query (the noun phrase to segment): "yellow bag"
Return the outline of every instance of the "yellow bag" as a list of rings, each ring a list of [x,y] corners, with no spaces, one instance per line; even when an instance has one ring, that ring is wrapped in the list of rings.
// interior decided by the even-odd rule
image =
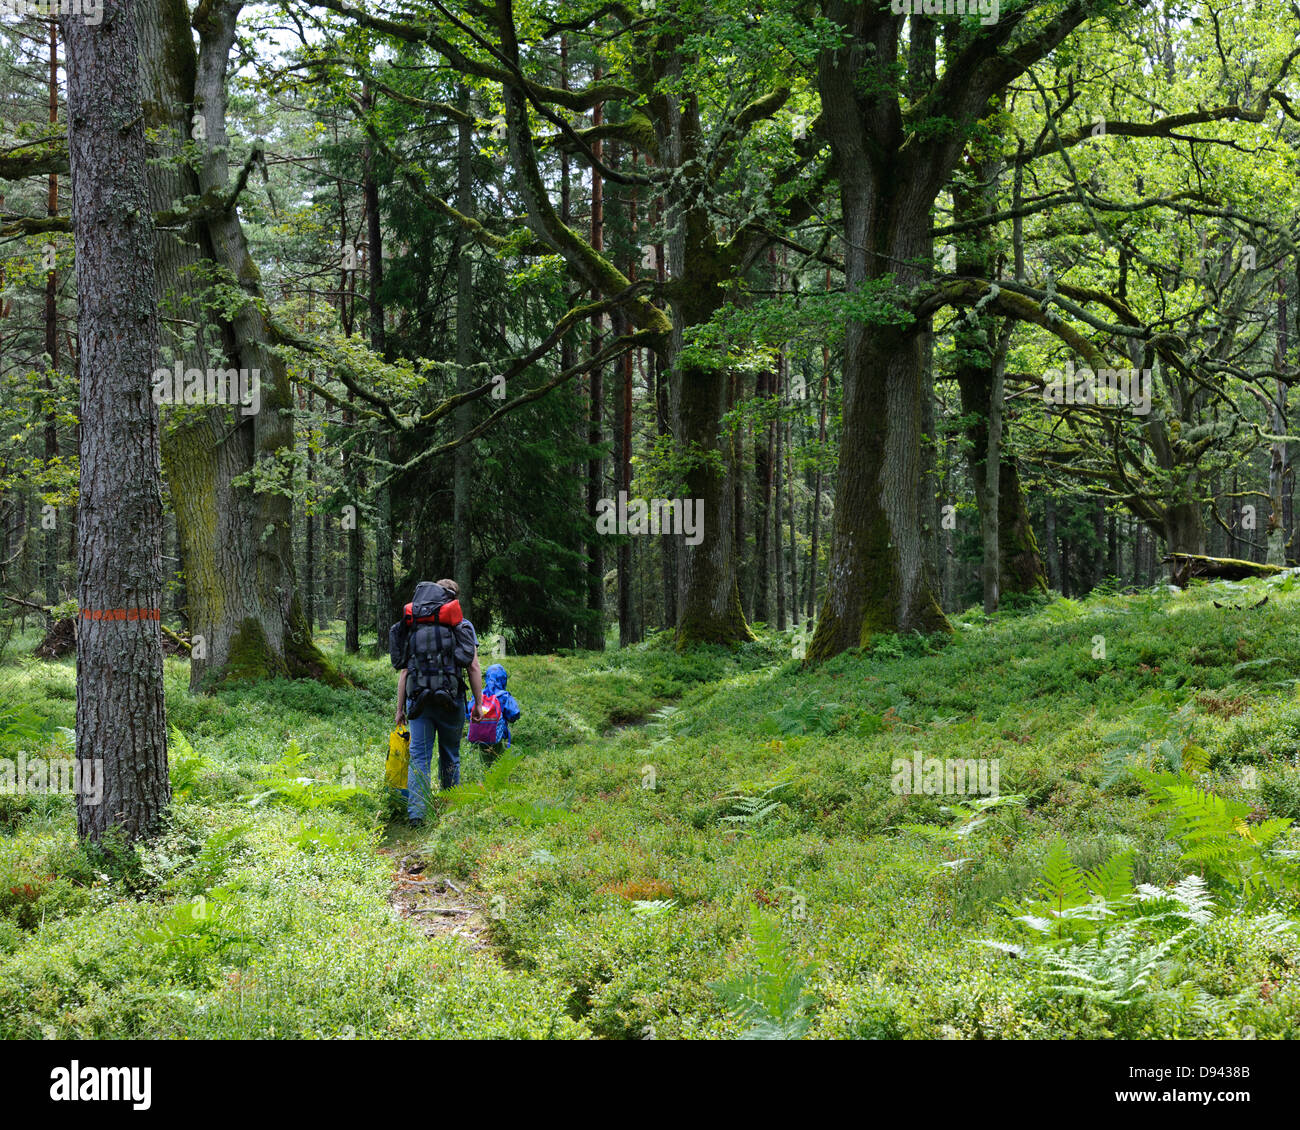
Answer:
[[[388,787],[396,789],[405,789],[408,783],[410,735],[408,728],[404,725],[393,730],[390,736],[389,748],[385,768],[385,781]]]

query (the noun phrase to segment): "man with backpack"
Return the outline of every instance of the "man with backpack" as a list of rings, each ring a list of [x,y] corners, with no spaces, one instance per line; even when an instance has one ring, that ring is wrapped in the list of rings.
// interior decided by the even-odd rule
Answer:
[[[399,674],[396,724],[409,723],[411,743],[408,783],[408,816],[414,826],[423,822],[429,789],[433,742],[438,739],[440,787],[447,789],[459,783],[459,750],[466,719],[465,671],[474,696],[473,720],[483,717],[483,676],[477,653],[477,638],[472,624],[461,615],[456,581],[445,579],[438,582],[420,582],[402,620],[390,628],[390,661]]]

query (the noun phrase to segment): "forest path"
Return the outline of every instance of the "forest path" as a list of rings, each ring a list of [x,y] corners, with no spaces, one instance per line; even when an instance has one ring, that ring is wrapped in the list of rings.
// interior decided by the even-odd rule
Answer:
[[[462,938],[473,952],[489,949],[487,907],[482,897],[466,889],[450,878],[429,872],[419,854],[406,844],[392,848],[379,848],[379,854],[390,857],[394,863],[393,886],[388,901],[401,917],[411,922],[414,928],[426,938],[455,937]]]
[[[389,904],[425,938],[460,937],[472,951],[480,954],[493,949],[490,937],[490,896],[469,889],[467,884],[428,870],[417,841],[405,838],[410,833],[403,830],[376,851],[392,861],[393,871]],[[602,741],[616,739],[634,730],[649,735],[661,720],[656,714],[645,718],[612,725],[601,737]]]

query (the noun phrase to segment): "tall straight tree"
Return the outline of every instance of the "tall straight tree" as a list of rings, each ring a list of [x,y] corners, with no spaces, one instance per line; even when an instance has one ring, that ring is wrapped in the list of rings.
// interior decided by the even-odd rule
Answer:
[[[473,599],[472,549],[470,536],[473,450],[469,444],[463,444],[454,452],[453,535],[453,575],[459,586],[462,609],[472,615]],[[456,252],[457,273],[456,312],[457,392],[467,392],[474,384],[471,366],[474,359],[477,328],[475,322],[475,277],[472,241],[463,233],[458,240]],[[470,120],[465,118],[460,121],[457,139],[457,208],[467,217],[474,217],[473,132]],[[471,429],[473,420],[472,404],[466,403],[457,410],[454,416],[456,435],[463,435]],[[459,95],[459,107],[467,116],[471,109],[470,90],[462,86]]]
[[[970,475],[981,523],[984,552],[983,580],[985,610],[995,611],[1002,594],[1046,592],[1048,583],[1026,506],[1018,466],[1006,449],[1003,392],[1005,384],[1006,326],[1001,333],[991,315],[972,315],[956,328],[956,376],[964,419]],[[996,211],[998,160],[988,146],[972,142],[965,157],[965,176],[956,176],[951,187],[955,219],[975,221]],[[983,224],[956,244],[956,266],[958,275],[992,279],[996,277],[998,251],[994,228]],[[1016,230],[1017,281],[1022,281],[1023,241]]]
[[[367,221],[369,282],[368,289],[369,321],[371,347],[375,353],[387,359],[388,353],[383,294],[383,238],[379,197],[379,185],[375,170],[376,154],[368,139],[364,149],[364,171],[363,188]],[[377,476],[374,498],[376,563],[375,574],[375,654],[385,654],[388,627],[398,618],[398,604],[395,594],[391,493],[387,478],[381,471]],[[388,462],[390,455],[389,435],[381,426],[375,430],[375,457],[381,468]],[[374,111],[375,98],[367,83],[364,100],[367,111]]]
[[[153,262],[154,236],[146,177],[146,149],[133,0],[106,0],[103,21],[94,27],[73,16],[64,20],[68,81],[68,126],[80,346],[78,352],[81,417],[78,591],[80,610],[77,675],[76,752],[83,783],[102,773],[103,791],[82,788],[78,794],[78,834],[96,842],[115,827],[130,841],[154,832],[169,797],[160,620],[162,593],[162,514],[159,411],[152,398],[152,377],[159,340]]]
[[[597,364],[589,372],[589,393],[588,442],[591,451],[587,469],[587,512],[593,519],[604,493],[603,424],[603,367]],[[603,535],[594,532],[588,546],[588,611],[590,615],[585,644],[588,649],[601,650],[605,648],[604,557]],[[604,248],[604,221],[603,178],[599,169],[593,165],[590,174],[590,245],[594,253],[602,255]],[[598,131],[603,128],[603,103],[598,102],[591,108],[592,129],[596,139],[591,143],[594,160],[601,160],[603,153]],[[603,343],[603,315],[597,314],[591,322],[590,353],[593,357],[600,353]],[[601,67],[595,66],[593,82],[599,86],[602,78]]]
[[[52,376],[59,369],[58,326],[58,271],[52,264],[47,272],[45,294],[45,346],[47,373],[42,383],[47,398],[44,436],[46,467],[52,469],[59,456],[57,417]],[[46,602],[51,606],[59,602],[58,579],[58,524],[46,531],[42,571]],[[51,18],[49,32],[48,78],[48,98],[50,133],[57,133],[58,115],[58,76],[57,21]],[[52,218],[58,215],[58,172],[51,169],[47,182],[47,216]]]

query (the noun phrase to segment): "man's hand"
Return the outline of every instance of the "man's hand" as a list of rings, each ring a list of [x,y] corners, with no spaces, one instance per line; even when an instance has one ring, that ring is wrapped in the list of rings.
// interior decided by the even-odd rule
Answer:
[[[472,712],[472,719],[475,721],[481,721],[484,715],[484,710],[482,702],[480,699],[476,699]]]
[[[398,707],[395,716],[395,724],[400,727],[406,723],[406,715],[403,707]]]

